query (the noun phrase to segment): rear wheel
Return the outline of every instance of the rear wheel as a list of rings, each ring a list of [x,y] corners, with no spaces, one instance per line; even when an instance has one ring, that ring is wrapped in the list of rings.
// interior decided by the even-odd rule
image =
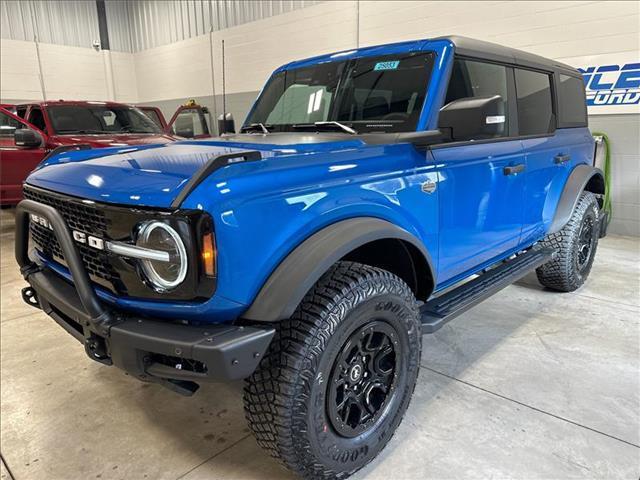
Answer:
[[[395,275],[383,270],[351,262],[338,262],[309,292],[291,319],[281,323],[268,352],[255,373],[246,382],[244,398],[246,416],[260,446],[304,478],[344,478],[371,461],[388,442],[402,419],[414,390],[419,368],[421,344],[421,332],[416,301],[409,287]]]
[[[592,192],[583,192],[568,223],[558,232],[547,237],[543,242],[543,246],[552,248],[557,252],[554,260],[540,267],[536,271],[539,282],[543,285],[554,290],[565,292],[573,291],[582,286],[590,273],[597,249],[600,229],[600,213],[597,199]]]

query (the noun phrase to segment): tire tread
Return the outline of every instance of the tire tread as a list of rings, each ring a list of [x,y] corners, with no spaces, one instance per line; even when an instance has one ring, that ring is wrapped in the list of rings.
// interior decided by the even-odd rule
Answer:
[[[316,461],[304,436],[304,421],[309,388],[314,380],[315,363],[322,353],[345,309],[356,301],[357,293],[384,289],[403,296],[414,307],[417,319],[417,304],[411,290],[402,280],[385,270],[353,262],[337,262],[317,283],[305,297],[290,319],[280,322],[270,346],[258,369],[245,381],[244,394],[245,416],[258,444],[274,458],[299,475],[305,478],[344,478],[353,472],[335,472]]]
[[[555,259],[536,269],[538,281],[544,286],[553,290],[564,292],[574,291],[581,286],[591,270],[591,263],[583,274],[579,276],[574,265],[574,252],[575,244],[584,217],[590,208],[594,208],[596,215],[596,223],[600,221],[597,197],[592,193],[585,190],[581,195],[571,217],[565,226],[559,232],[546,236],[541,246],[553,249],[556,253]],[[595,250],[597,246],[597,238],[592,255],[595,256]]]

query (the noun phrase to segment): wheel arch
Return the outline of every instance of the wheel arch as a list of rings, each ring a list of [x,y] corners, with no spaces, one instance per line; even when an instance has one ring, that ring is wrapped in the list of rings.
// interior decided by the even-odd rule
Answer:
[[[552,234],[560,231],[569,220],[574,210],[583,191],[589,191],[596,194],[604,195],[605,191],[605,184],[603,171],[590,165],[582,164],[575,167],[570,174],[565,184],[558,202],[555,213],[547,234]]]
[[[424,300],[432,293],[435,283],[435,273],[430,255],[420,240],[407,231],[387,221],[371,217],[359,217],[340,221],[326,227],[312,235],[291,251],[265,281],[254,300],[241,318],[249,320],[272,322],[289,318],[307,293],[329,268],[340,260],[351,260],[388,270],[402,278],[412,289],[417,298]],[[394,255],[387,255],[388,249],[394,249]]]

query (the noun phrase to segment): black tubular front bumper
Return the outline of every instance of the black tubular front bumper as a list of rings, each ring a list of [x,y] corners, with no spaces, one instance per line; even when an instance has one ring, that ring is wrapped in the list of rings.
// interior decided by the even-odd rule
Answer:
[[[246,377],[254,371],[273,337],[274,329],[249,326],[217,325],[196,326],[154,319],[135,317],[106,307],[96,295],[65,220],[55,208],[29,200],[24,200],[17,205],[16,223],[15,255],[24,278],[31,285],[23,290],[23,298],[28,304],[40,308],[83,344],[89,357],[104,364],[115,365],[141,380],[160,383],[183,394],[194,393],[199,382],[234,380]],[[72,285],[50,269],[38,265],[28,257],[30,212],[47,219],[59,242],[73,279]]]

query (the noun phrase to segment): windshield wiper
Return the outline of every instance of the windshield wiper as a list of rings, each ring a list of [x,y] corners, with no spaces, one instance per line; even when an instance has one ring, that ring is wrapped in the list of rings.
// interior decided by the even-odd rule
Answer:
[[[132,127],[122,127],[115,133],[121,133],[142,134],[157,134],[161,132],[152,131],[136,130]]]
[[[70,129],[68,130],[58,130],[57,133],[60,134],[109,134],[110,132],[102,130],[80,129],[76,130]]]
[[[320,122],[315,122],[312,124],[300,124],[294,125],[291,127],[300,129],[305,128],[310,128],[317,127],[324,128],[337,129],[353,135],[359,133],[354,129],[348,126],[337,121],[322,121]]]
[[[241,128],[241,134],[242,132],[255,131],[260,131],[265,134],[266,134],[270,133],[266,125],[258,122],[259,123],[252,123]]]

